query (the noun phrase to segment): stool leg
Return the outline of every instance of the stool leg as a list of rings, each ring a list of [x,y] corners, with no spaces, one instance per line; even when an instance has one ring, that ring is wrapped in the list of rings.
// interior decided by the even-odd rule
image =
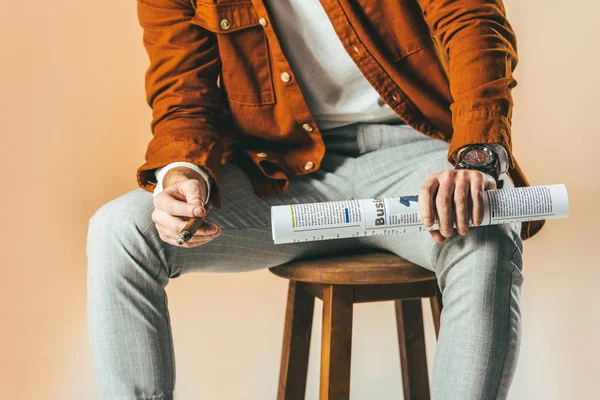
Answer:
[[[432,312],[432,316],[435,330],[436,338],[439,337],[441,314],[443,306],[442,301],[442,295],[436,282],[435,296],[430,298],[430,303]]]
[[[401,363],[401,369],[403,384],[404,399],[429,399],[430,395],[428,378],[427,363],[425,348],[425,341],[421,300],[415,299],[413,300],[399,300],[395,301],[396,316]]]
[[[350,396],[350,379],[353,308],[353,287],[344,285],[326,285],[323,289],[323,315],[320,384],[320,400],[348,400]]]
[[[302,283],[290,280],[287,301],[279,382],[277,400],[303,400],[305,396],[306,383],[314,305],[314,297],[302,289]]]

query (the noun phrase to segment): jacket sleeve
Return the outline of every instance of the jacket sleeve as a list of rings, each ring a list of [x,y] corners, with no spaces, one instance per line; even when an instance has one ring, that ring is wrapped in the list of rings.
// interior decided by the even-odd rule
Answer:
[[[512,74],[518,61],[515,34],[506,17],[504,6],[501,0],[420,0],[425,18],[433,34],[441,43],[448,61],[448,74],[453,102],[451,106],[453,126],[453,134],[448,155],[449,162],[455,163],[451,156],[462,147],[472,144],[498,144],[504,146],[508,154],[510,165],[514,165],[513,161],[511,137],[511,120],[513,103],[510,91],[517,83]]]
[[[224,102],[217,86],[217,78],[220,72],[220,59],[215,35],[191,23],[196,11],[190,0],[138,0],[138,17],[143,30],[143,42],[150,59],[145,81],[147,100],[153,111],[152,128],[153,137],[147,148],[146,161],[137,171],[138,185],[149,191],[153,191],[156,181],[154,170],[175,161],[188,162],[201,166],[209,172],[215,183],[212,195],[214,203],[219,206],[219,181],[221,160],[223,152],[223,143],[217,131],[217,121],[225,112]]]

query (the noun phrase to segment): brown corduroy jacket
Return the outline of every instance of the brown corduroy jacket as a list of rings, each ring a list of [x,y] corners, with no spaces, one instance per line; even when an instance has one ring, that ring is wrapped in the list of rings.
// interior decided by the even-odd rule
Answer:
[[[277,27],[272,23],[266,0],[138,0],[138,16],[144,31],[144,44],[151,60],[146,77],[147,99],[153,110],[152,139],[146,152],[146,161],[137,172],[139,186],[151,192],[155,185],[154,169],[175,161],[186,161],[202,166],[212,175],[216,188],[210,195],[218,207],[220,202],[220,164],[233,161],[243,166],[259,197],[286,191],[289,176],[308,174],[318,169],[325,152],[325,147],[318,127],[308,108],[278,39]],[[510,176],[516,186],[528,186],[527,181],[512,154],[511,138],[512,88],[517,84],[512,74],[517,62],[516,41],[501,0],[320,0],[340,40],[361,71],[387,104],[409,125],[424,134],[450,143],[448,158],[451,163],[456,150],[471,144],[502,144],[507,150],[510,161]],[[527,238],[539,230],[543,222],[523,223],[522,237]]]

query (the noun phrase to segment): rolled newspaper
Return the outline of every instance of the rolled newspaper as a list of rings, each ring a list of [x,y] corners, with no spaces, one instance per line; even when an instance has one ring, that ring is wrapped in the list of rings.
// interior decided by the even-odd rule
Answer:
[[[400,197],[342,201],[275,206],[271,208],[272,233],[275,244],[289,243],[394,234],[425,231],[438,229],[437,221],[430,229],[422,224],[418,203],[418,195]],[[563,218],[568,217],[569,205],[567,191],[565,185],[549,185],[484,191],[484,217],[482,225],[493,225],[497,224]]]

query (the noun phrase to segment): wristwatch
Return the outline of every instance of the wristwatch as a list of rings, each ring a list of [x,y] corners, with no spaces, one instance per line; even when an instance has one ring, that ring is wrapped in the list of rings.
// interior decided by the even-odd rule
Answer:
[[[457,163],[454,169],[474,169],[488,174],[492,176],[497,183],[500,175],[500,161],[498,155],[487,146],[483,145],[471,145],[461,152]]]

